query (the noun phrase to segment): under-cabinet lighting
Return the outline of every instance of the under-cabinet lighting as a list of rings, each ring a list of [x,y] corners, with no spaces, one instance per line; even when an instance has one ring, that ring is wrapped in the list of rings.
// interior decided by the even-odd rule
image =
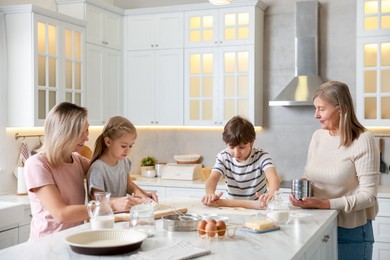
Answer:
[[[231,0],[209,0],[210,3],[214,5],[226,5],[231,3],[233,1]]]

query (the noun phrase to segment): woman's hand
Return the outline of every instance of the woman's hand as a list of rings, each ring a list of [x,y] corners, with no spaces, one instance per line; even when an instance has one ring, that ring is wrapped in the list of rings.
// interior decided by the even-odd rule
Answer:
[[[224,192],[221,192],[217,194],[209,194],[205,195],[202,199],[202,202],[204,205],[211,206],[212,203],[217,201],[222,197],[223,193]]]
[[[330,204],[329,200],[325,199],[321,199],[314,197],[305,197],[301,200],[296,199],[291,193],[289,196],[289,199],[292,205],[295,206],[308,209],[317,209],[315,208],[322,209],[328,209],[330,208]]]

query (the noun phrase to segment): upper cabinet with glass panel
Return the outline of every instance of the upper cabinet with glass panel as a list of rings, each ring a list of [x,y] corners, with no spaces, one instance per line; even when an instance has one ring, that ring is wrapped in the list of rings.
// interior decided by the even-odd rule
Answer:
[[[83,79],[84,54],[83,53],[84,39],[83,39],[85,23],[75,19],[31,5],[14,7],[0,8],[5,13],[7,36],[8,73],[8,119],[7,125],[13,127],[27,127],[42,126],[47,115],[51,108],[63,101],[67,101],[83,106],[85,97]]]
[[[236,115],[245,116],[257,126],[262,126],[263,100],[262,69],[263,9],[256,6],[247,6],[198,11],[188,11],[185,15],[185,64],[184,68],[185,84],[184,121],[185,125],[216,126],[222,126],[231,118]]]
[[[365,126],[388,126],[390,123],[390,0],[359,0],[358,5],[357,25],[358,23],[357,36],[357,114]]]
[[[241,7],[243,8],[225,8],[218,10],[212,10],[192,11],[186,12],[185,17],[186,21],[185,32],[185,47],[205,47],[222,45],[254,44],[254,21],[255,17],[253,8]]]

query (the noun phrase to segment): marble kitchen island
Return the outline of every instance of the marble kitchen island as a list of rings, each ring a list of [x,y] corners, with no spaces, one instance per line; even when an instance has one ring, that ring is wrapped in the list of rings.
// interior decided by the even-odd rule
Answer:
[[[336,236],[337,210],[313,210],[291,209],[292,216],[288,224],[282,225],[280,230],[260,234],[238,231],[233,238],[229,238],[209,240],[200,238],[196,231],[188,232],[168,232],[164,230],[162,220],[156,220],[157,230],[155,236],[146,239],[141,246],[141,251],[147,251],[183,240],[187,241],[194,246],[210,250],[211,254],[198,258],[202,259],[309,259],[337,259],[337,243]],[[91,256],[74,253],[69,246],[64,242],[64,238],[74,233],[91,229],[89,223],[63,231],[36,241],[23,243],[0,251],[0,259],[94,259],[98,258],[107,259],[129,259],[135,252],[122,255],[110,256]],[[162,204],[189,208],[188,213],[204,214],[211,213],[217,213],[221,216],[230,217],[228,222],[241,224],[249,217],[255,215],[261,211],[238,208],[210,208],[202,205],[198,199],[188,198],[170,197],[161,201]],[[115,228],[127,228],[127,222],[116,223]]]

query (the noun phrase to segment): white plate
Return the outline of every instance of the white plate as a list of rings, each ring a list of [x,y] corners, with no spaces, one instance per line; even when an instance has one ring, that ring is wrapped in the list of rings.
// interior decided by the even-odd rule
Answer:
[[[174,155],[174,160],[178,162],[190,162],[197,161],[199,160],[201,156],[197,154],[190,154],[188,155]]]
[[[72,250],[77,253],[91,255],[107,255],[122,254],[133,251],[139,249],[143,241],[147,238],[147,234],[134,230],[106,229],[98,230],[85,231],[73,234],[65,238],[65,242],[69,244]]]

